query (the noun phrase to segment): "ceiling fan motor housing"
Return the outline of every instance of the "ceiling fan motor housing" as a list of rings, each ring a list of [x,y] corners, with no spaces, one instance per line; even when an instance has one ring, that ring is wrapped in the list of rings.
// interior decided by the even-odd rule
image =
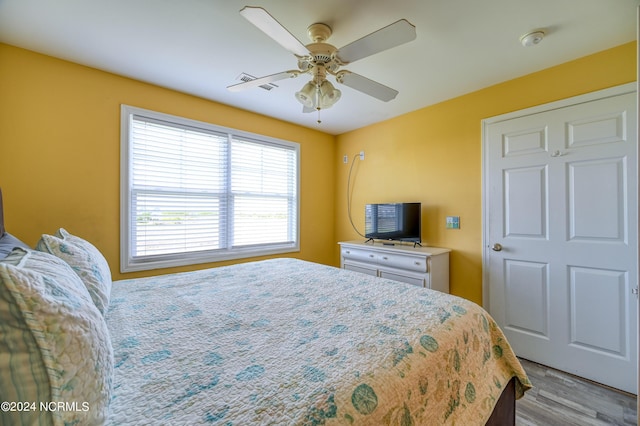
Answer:
[[[311,43],[306,46],[310,53],[308,57],[299,58],[298,66],[301,71],[307,71],[315,66],[320,65],[324,66],[330,73],[334,73],[342,65],[336,58],[335,52],[338,50],[333,46],[326,43]]]
[[[324,67],[329,73],[334,73],[342,64],[337,60],[336,56],[337,48],[325,42],[332,35],[332,30],[328,25],[321,23],[314,23],[307,28],[308,35],[312,43],[305,46],[308,50],[310,55],[299,59],[298,66],[301,71],[307,71],[319,65]]]

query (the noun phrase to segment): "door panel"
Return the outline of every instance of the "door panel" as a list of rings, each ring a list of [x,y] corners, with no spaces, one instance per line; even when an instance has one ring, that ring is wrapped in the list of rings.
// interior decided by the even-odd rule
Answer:
[[[505,280],[506,284],[505,297],[509,302],[506,306],[505,328],[513,329],[543,338],[548,338],[548,314],[549,310],[548,301],[548,265],[543,263],[528,262],[506,259],[505,264]]]
[[[627,274],[623,271],[613,271],[579,267],[570,267],[571,309],[571,344],[585,349],[598,351],[623,357],[629,349],[625,345],[625,336],[627,332],[625,298],[625,289],[627,285]]]
[[[491,119],[484,127],[485,233],[485,305],[496,320],[519,356],[637,394],[637,305],[631,289],[636,287],[638,218],[635,87],[631,85],[573,99],[500,118]]]
[[[567,143],[567,148],[576,148],[594,145],[600,145],[623,141],[627,140],[626,128],[625,123],[627,115],[623,112],[618,112],[613,114],[566,122],[568,132]]]
[[[535,153],[547,152],[547,145],[546,128],[544,127],[529,129],[520,132],[504,135],[503,155],[506,157],[510,157]]]
[[[504,170],[504,196],[505,237],[546,238],[548,217],[547,210],[547,173],[546,166]]]
[[[586,161],[567,164],[569,185],[569,240],[600,241],[615,242],[625,244],[627,235],[626,212],[628,203],[624,189],[626,172],[625,159],[620,158]],[[595,204],[594,200],[599,200]]]

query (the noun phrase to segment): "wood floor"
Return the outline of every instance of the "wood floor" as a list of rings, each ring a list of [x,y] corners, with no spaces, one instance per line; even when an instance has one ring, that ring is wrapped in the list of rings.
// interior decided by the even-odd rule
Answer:
[[[586,380],[524,360],[520,360],[534,388],[526,393],[524,397],[516,402],[516,426],[551,426],[558,425],[567,426],[574,425],[578,426],[597,425],[637,425],[637,401],[635,396],[602,386]]]

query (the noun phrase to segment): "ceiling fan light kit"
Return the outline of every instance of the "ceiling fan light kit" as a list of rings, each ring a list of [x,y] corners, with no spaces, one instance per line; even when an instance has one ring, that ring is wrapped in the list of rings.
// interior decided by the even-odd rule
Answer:
[[[334,105],[341,97],[341,91],[337,89],[327,80],[324,80],[319,87],[319,93],[321,97],[321,102],[329,107]]]
[[[376,31],[339,49],[325,42],[332,35],[332,30],[327,24],[315,23],[309,26],[307,32],[312,42],[305,46],[263,8],[246,6],[239,12],[242,16],[267,35],[297,57],[298,70],[289,70],[229,86],[230,91],[237,91],[255,87],[287,78],[293,78],[303,74],[309,74],[313,77],[294,96],[303,106],[303,112],[306,113],[329,108],[340,100],[342,93],[327,79],[327,75],[333,76],[337,82],[380,100],[387,102],[397,96],[397,91],[360,75],[340,68],[355,61],[414,40],[416,36],[415,27],[406,20],[402,19]]]
[[[312,82],[307,82],[301,90],[295,93],[296,98],[304,107],[311,108],[313,107],[314,99],[316,92],[316,85]]]

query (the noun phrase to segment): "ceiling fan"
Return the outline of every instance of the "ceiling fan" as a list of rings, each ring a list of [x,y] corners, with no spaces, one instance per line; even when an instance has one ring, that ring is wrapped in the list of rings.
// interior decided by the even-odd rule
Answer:
[[[229,86],[229,91],[239,91],[275,82],[283,79],[296,77],[307,73],[313,77],[294,96],[303,106],[303,112],[307,113],[331,107],[341,98],[341,92],[326,79],[330,74],[338,82],[375,98],[387,102],[395,98],[399,92],[391,88],[360,75],[340,68],[358,60],[416,39],[416,28],[404,18],[397,21],[338,49],[326,42],[333,32],[327,24],[315,23],[308,27],[308,35],[312,42],[304,45],[263,8],[246,6],[239,12],[243,17],[297,57],[298,61],[298,69],[285,71]]]

